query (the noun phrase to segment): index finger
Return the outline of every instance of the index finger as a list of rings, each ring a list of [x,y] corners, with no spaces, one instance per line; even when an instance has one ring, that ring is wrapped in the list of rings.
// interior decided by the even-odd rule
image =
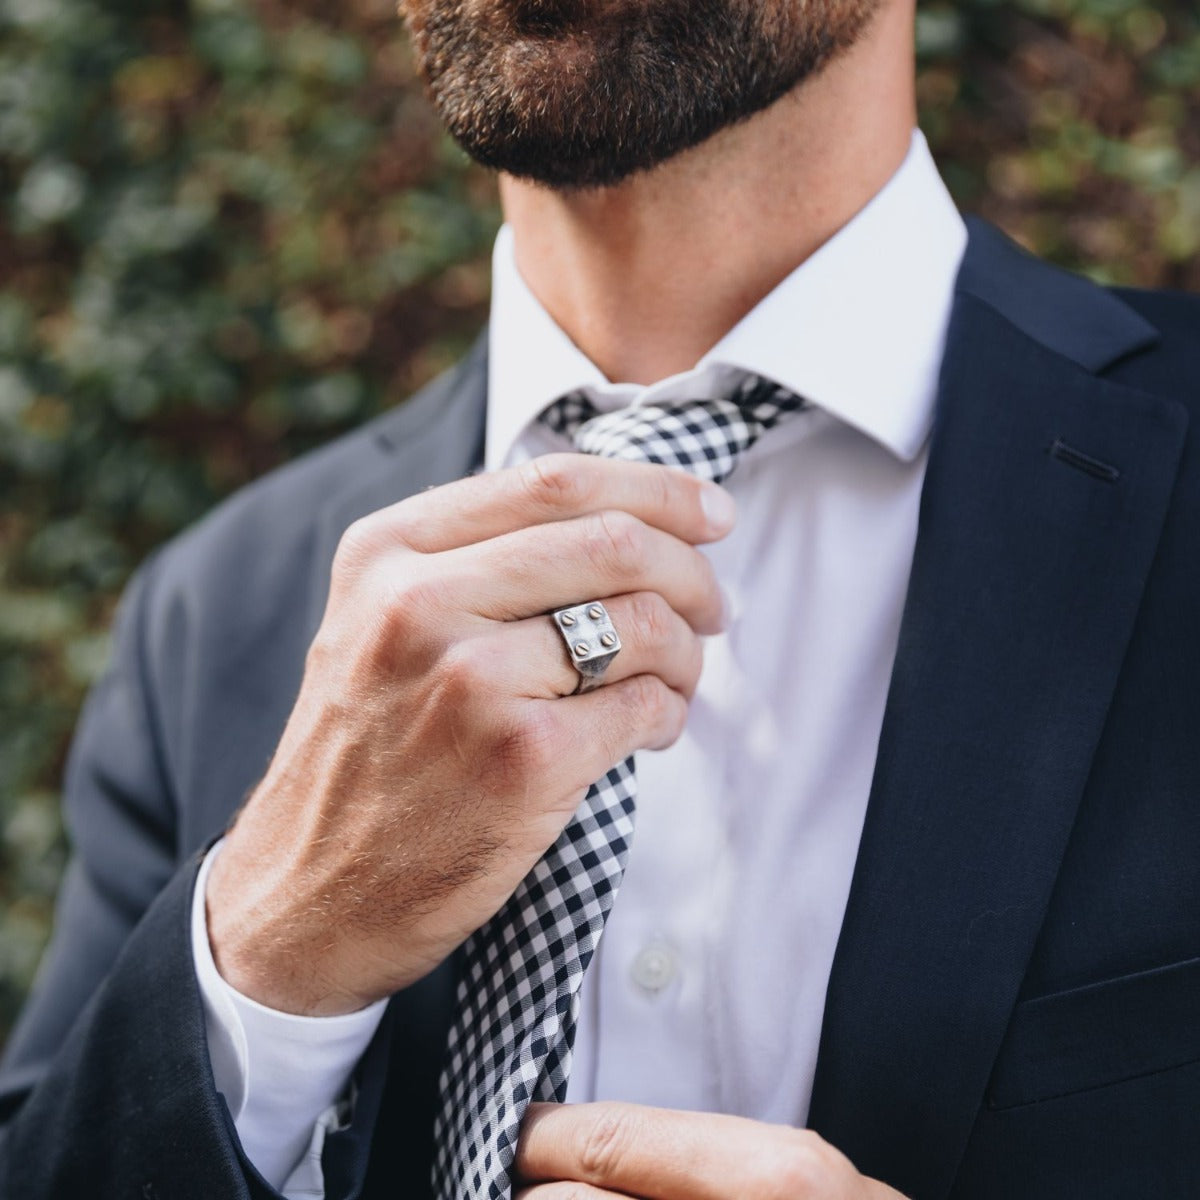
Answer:
[[[529,1107],[518,1142],[516,1169],[522,1183],[568,1180],[654,1200],[709,1200],[787,1194],[803,1200],[831,1195],[825,1186],[849,1165],[837,1151],[806,1131],[731,1116],[650,1108],[629,1103],[569,1104],[536,1104]]]
[[[536,458],[518,466],[464,479],[422,492],[376,515],[379,520],[394,521],[397,535],[408,547],[427,554],[474,544],[539,524],[559,521],[608,510],[622,510],[693,545],[713,541],[727,534],[734,522],[734,502],[724,488],[676,469],[655,464],[606,459],[578,453],[555,453]]]

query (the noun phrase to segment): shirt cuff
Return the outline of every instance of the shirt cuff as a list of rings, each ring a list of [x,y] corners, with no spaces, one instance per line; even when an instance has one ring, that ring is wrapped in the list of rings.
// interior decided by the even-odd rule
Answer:
[[[193,897],[191,932],[193,958],[205,1014],[210,1059],[217,1090],[224,1096],[245,1154],[264,1180],[290,1197],[322,1196],[319,1148],[340,1099],[347,1097],[351,1074],[374,1035],[386,1008],[386,999],[349,1014],[331,1017],[305,1017],[273,1010],[241,994],[220,976],[212,954],[207,929],[205,895],[210,868],[223,843],[218,842],[208,852],[199,872]]]

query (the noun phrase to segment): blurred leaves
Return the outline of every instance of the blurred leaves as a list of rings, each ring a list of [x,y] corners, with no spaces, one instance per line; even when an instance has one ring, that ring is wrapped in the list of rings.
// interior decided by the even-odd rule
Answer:
[[[114,600],[137,561],[246,480],[394,403],[459,355],[486,314],[488,248],[498,221],[491,181],[446,142],[414,86],[408,52],[390,3],[356,0],[337,12],[224,0],[0,0],[0,641],[0,1037],[7,1028],[40,952],[64,855],[57,796],[67,741],[83,691],[103,667]]]
[[[1149,4],[1134,0],[971,0],[967,3],[922,5],[918,20],[919,88],[922,121],[960,204],[995,221],[1037,253],[1109,283],[1194,289],[1200,286],[1200,14],[1192,4]]]
[[[38,960],[64,855],[57,796],[67,741],[83,691],[103,667],[114,600],[132,568],[153,547],[248,479],[395,403],[458,356],[486,314],[489,245],[498,220],[491,181],[446,141],[420,95],[391,0],[349,0],[334,11],[306,0],[0,0],[0,1037],[9,1024]],[[1192,288],[1200,285],[1200,18],[1184,0],[962,0],[921,5],[917,30],[921,119],[959,203],[997,221],[1033,250],[1109,281]]]

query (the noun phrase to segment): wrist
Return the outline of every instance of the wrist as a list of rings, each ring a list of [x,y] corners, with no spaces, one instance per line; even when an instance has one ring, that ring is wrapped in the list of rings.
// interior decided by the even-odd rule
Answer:
[[[209,945],[217,972],[226,984],[244,998],[275,1012],[304,1017],[335,1017],[362,1010],[387,993],[369,994],[340,983],[350,975],[334,963],[335,942],[319,902],[304,900],[304,890],[258,859],[245,860],[232,834],[216,856],[208,876],[204,900]]]

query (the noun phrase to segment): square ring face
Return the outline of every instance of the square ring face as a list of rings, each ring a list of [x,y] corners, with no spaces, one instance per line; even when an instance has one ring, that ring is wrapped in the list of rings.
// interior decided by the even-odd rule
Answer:
[[[552,616],[566,643],[569,655],[577,670],[584,676],[600,676],[621,648],[621,641],[604,606],[598,602],[591,602],[556,610]]]

